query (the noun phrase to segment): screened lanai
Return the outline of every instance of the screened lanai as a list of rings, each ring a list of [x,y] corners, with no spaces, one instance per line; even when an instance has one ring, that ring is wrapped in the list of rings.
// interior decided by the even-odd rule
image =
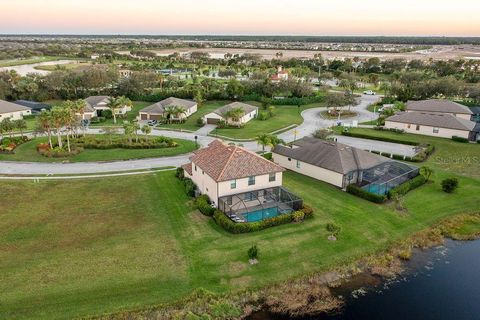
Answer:
[[[387,161],[376,166],[366,170],[362,170],[360,186],[361,185],[363,189],[373,193],[384,195],[391,189],[413,178],[418,175],[419,171],[417,167],[406,164],[402,162],[394,161]]]
[[[253,222],[262,220],[301,209],[303,205],[303,200],[294,194],[281,187],[269,188],[231,195],[226,196],[219,198],[219,209],[225,213],[231,219],[236,222]]]

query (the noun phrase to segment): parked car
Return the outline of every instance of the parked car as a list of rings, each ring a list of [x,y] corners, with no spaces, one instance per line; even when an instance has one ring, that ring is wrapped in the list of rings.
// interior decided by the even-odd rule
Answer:
[[[364,91],[363,94],[368,95],[376,95],[376,92],[375,92],[371,90],[366,90],[368,91]]]
[[[156,126],[158,123],[158,121],[156,120],[150,120],[146,123],[150,126]]]

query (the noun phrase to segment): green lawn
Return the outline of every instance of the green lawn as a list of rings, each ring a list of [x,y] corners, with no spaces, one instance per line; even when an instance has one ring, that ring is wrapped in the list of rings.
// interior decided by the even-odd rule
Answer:
[[[8,67],[22,65],[28,64],[32,64],[44,62],[60,60],[64,59],[63,57],[45,56],[41,56],[39,57],[34,57],[26,59],[18,59],[0,60],[0,67]]]
[[[174,301],[187,295],[197,288],[204,288],[220,294],[247,287],[256,287],[344,264],[361,256],[389,246],[394,242],[428,226],[442,218],[455,214],[478,211],[479,181],[468,177],[460,177],[460,189],[454,194],[448,195],[442,192],[438,182],[447,175],[443,172],[436,172],[434,179],[436,183],[424,186],[408,195],[405,202],[409,211],[406,216],[393,212],[387,207],[373,204],[350,195],[322,182],[290,172],[285,173],[285,186],[304,198],[316,211],[314,219],[300,224],[283,225],[252,234],[232,235],[217,227],[212,220],[193,210],[173,172],[161,172],[153,175],[76,181],[43,181],[36,183],[22,181],[0,182],[0,186],[4,199],[0,215],[0,267],[2,274],[0,285],[0,318],[49,319],[68,318],[109,312]],[[328,241],[325,226],[328,222],[334,222],[343,228],[337,242]],[[248,265],[246,251],[255,242],[260,250],[260,263],[255,266]]]
[[[409,135],[400,135],[406,139],[431,141],[438,149],[428,162],[434,169],[433,181],[409,193],[405,198],[406,215],[392,211],[391,206],[374,204],[343,192],[325,183],[291,172],[284,173],[284,185],[315,208],[315,218],[304,223],[279,226],[256,233],[237,235],[227,233],[192,208],[190,199],[185,196],[181,185],[172,172],[163,172],[150,175],[69,181],[0,181],[3,199],[0,214],[0,269],[2,273],[0,284],[0,318],[33,319],[70,318],[137,308],[175,301],[190,294],[194,289],[203,288],[216,293],[225,293],[248,287],[253,288],[314,272],[327,270],[391,246],[398,241],[449,216],[479,211],[480,178],[478,164],[456,164],[439,162],[437,157],[451,159],[455,157],[480,158],[480,145],[466,145],[448,140]],[[454,194],[447,194],[440,190],[440,180],[454,176],[459,177],[460,187]],[[332,221],[342,228],[337,242],[328,241],[325,226]],[[246,251],[253,244],[257,244],[260,251],[260,264],[249,266]],[[361,130],[373,134],[389,135],[393,133]],[[474,231],[478,228],[477,224],[466,226]]]
[[[36,150],[36,146],[42,142],[47,142],[47,137],[40,137],[32,140],[19,146],[15,149],[15,154],[0,154],[0,161],[22,161],[45,162],[61,162],[65,161],[74,162],[101,161],[106,161],[121,160],[171,156],[188,153],[196,149],[195,142],[181,139],[172,139],[180,145],[173,148],[145,149],[109,149],[105,150],[95,149],[86,149],[74,156],[66,158],[50,158],[40,155]]]

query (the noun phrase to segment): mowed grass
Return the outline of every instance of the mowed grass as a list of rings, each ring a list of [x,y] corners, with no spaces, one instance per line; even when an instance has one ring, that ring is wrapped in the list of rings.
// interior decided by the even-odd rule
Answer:
[[[239,235],[232,235],[219,228],[212,220],[193,210],[190,199],[185,196],[181,183],[175,178],[173,172],[164,172],[151,175],[75,181],[43,181],[37,184],[23,181],[0,182],[3,198],[0,214],[0,267],[3,279],[0,283],[0,318],[33,318],[46,319],[69,318],[136,308],[175,301],[190,294],[194,289],[203,288],[218,293],[230,292],[244,288],[254,288],[315,272],[331,269],[390,246],[394,243],[451,215],[478,212],[479,179],[447,172],[437,167],[431,182],[405,196],[406,213],[399,214],[387,205],[377,205],[343,192],[332,186],[305,176],[290,172],[284,173],[284,186],[300,196],[315,209],[315,217],[303,223],[279,226],[255,233]],[[461,186],[454,194],[446,194],[441,190],[440,181],[449,176],[458,176]],[[325,227],[331,221],[342,227],[337,242],[328,241]],[[253,244],[258,244],[260,264],[253,266],[248,264],[247,249]]]
[[[72,162],[106,161],[151,158],[156,157],[173,156],[188,153],[196,149],[195,142],[181,139],[172,139],[178,143],[178,146],[170,148],[144,149],[125,149],[121,148],[109,149],[85,149],[78,154],[70,157],[58,158],[51,158],[43,156],[37,152],[36,148],[39,143],[45,143],[49,140],[45,137],[36,138],[17,147],[14,154],[0,154],[0,161],[16,161],[39,162],[61,162],[65,161]],[[54,137],[54,142],[57,140]]]
[[[16,59],[0,60],[0,67],[8,67],[21,65],[30,64],[60,60],[65,59],[61,57],[47,56],[41,56],[39,57],[34,57],[26,59]]]

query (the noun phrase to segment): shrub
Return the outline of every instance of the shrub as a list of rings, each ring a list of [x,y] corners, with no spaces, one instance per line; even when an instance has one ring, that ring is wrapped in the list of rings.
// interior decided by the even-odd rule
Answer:
[[[341,229],[341,227],[333,223],[328,223],[326,226],[326,230],[333,235],[336,236],[340,233]]]
[[[425,178],[425,182],[428,182],[430,178],[433,173],[433,171],[430,167],[424,166],[420,168],[419,173]]]
[[[305,213],[302,211],[296,211],[293,213],[292,220],[295,222],[299,222],[303,221],[305,217]]]
[[[441,182],[442,190],[447,193],[453,193],[457,188],[459,184],[458,179],[456,178],[449,178],[445,179]]]
[[[328,136],[332,134],[333,133],[329,130],[325,129],[319,129],[314,132],[313,137],[316,137],[314,138],[325,140]]]
[[[407,140],[397,139],[385,137],[371,136],[373,135],[358,133],[353,133],[349,131],[342,131],[342,135],[354,137],[367,139],[381,141],[396,143],[404,144],[408,145],[417,146],[419,145],[419,143]]]
[[[269,116],[267,112],[263,111],[262,111],[258,113],[257,119],[263,121],[268,120],[269,118]]]
[[[184,169],[182,167],[178,167],[176,170],[175,175],[178,179],[183,180],[184,178]]]
[[[308,219],[313,217],[313,212],[314,212],[313,208],[309,206],[304,204],[301,210],[304,214],[304,219]]]
[[[186,177],[183,181],[184,187],[185,187],[185,191],[188,196],[193,197],[195,196],[195,191],[196,193],[197,188],[195,184],[191,179],[187,178]]]
[[[202,118],[198,118],[196,121],[196,124],[199,126],[203,126],[204,124],[204,122]]]
[[[419,175],[414,178],[403,183],[388,191],[388,198],[390,199],[394,198],[395,195],[404,195],[408,193],[410,191],[417,188],[422,185],[426,183],[426,179],[423,175]]]
[[[262,230],[271,227],[292,222],[293,217],[293,213],[288,214],[284,214],[274,217],[266,219],[261,221],[248,223],[236,223],[226,216],[221,210],[215,209],[213,216],[215,222],[221,227],[227,231],[236,234],[254,232]]]
[[[461,137],[457,136],[452,136],[451,140],[452,139],[454,141],[462,143],[467,143],[470,141],[466,138]]]
[[[252,245],[248,250],[247,253],[250,260],[254,260],[258,258],[258,249],[256,245]]]
[[[266,153],[265,152],[262,156],[266,159],[268,160],[272,160],[272,153],[270,152]]]
[[[216,209],[211,206],[209,197],[206,195],[202,195],[198,197],[197,197],[195,201],[195,204],[197,208],[203,215],[208,216],[213,216],[215,210]]]
[[[354,184],[349,184],[346,189],[348,193],[352,194],[369,201],[376,203],[382,203],[386,201],[386,196],[373,193],[367,191]]]

